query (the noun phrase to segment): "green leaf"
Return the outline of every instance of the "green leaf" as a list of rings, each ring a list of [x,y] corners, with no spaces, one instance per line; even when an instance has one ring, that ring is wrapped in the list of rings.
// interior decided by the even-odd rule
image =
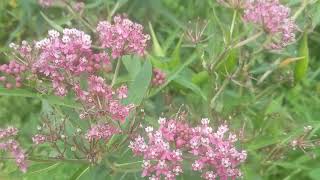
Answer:
[[[238,49],[232,49],[228,54],[226,57],[226,59],[221,63],[217,66],[217,70],[219,74],[226,75],[228,72],[230,75],[235,68],[237,64],[237,61]]]
[[[316,168],[312,170],[308,173],[308,176],[313,180],[318,180],[320,177],[320,168]]]
[[[40,13],[42,17],[46,20],[49,25],[58,31],[61,32],[63,31],[63,28],[56,23],[50,19],[41,11]]]
[[[198,73],[193,75],[192,80],[193,83],[199,85],[204,84],[202,83],[208,82],[208,80],[209,76],[207,71],[202,71]]]
[[[280,140],[279,138],[268,136],[261,136],[254,139],[254,140],[250,142],[250,144],[245,148],[249,151],[257,150],[271,145],[277,144]]]
[[[170,68],[174,68],[178,66],[180,63],[180,53],[181,45],[183,38],[183,36],[181,36],[181,37],[173,52],[171,56],[171,61],[169,62],[169,66]]]
[[[122,59],[122,61],[129,74],[132,79],[138,74],[141,68],[141,64],[140,59],[136,56],[124,56]]]
[[[25,97],[33,97],[33,98],[37,97],[37,94],[24,89],[13,89],[1,88],[0,86],[0,95],[5,96],[10,96]]]
[[[205,94],[201,89],[201,88],[196,85],[187,79],[182,76],[178,75],[175,79],[174,81],[181,85],[182,86],[191,90],[196,94],[201,96],[206,102],[207,100],[207,98]]]
[[[295,78],[295,82],[298,82],[302,80],[306,75],[308,69],[309,57],[308,39],[308,35],[307,32],[305,32],[302,39],[300,43],[299,52],[299,57],[304,57],[296,63],[294,75]]]
[[[132,103],[138,106],[142,101],[145,96],[146,93],[150,84],[152,76],[152,66],[150,62],[151,61],[146,61],[143,66],[139,73],[137,75],[132,83],[130,84],[128,92],[128,97],[125,102]]]
[[[148,58],[149,59],[151,60],[153,66],[161,69],[169,69],[168,66],[168,62],[172,61],[171,60],[170,58],[166,57],[162,57],[149,55]]]
[[[53,169],[54,169],[60,165],[62,163],[53,163],[55,164],[49,163],[40,163],[35,165],[34,165],[29,168],[27,174],[28,175],[41,174],[39,173],[47,172]]]
[[[165,55],[165,54],[162,48],[159,43],[155,33],[153,29],[152,25],[149,21],[149,26],[151,34],[153,44],[152,48],[153,46],[153,51],[156,56],[164,57]]]
[[[96,8],[100,6],[102,6],[100,5],[104,2],[101,0],[96,0],[94,1],[92,2],[94,3],[90,3],[86,4],[85,9],[91,9]]]
[[[85,174],[88,170],[90,166],[89,165],[85,165],[81,167],[72,175],[73,176],[69,179],[72,180],[79,180],[83,174]]]
[[[73,99],[67,98],[65,97],[63,98],[55,96],[47,95],[43,95],[24,89],[13,89],[1,88],[0,86],[0,95],[7,96],[14,96],[19,97],[34,98],[43,99],[47,100],[50,104],[55,105],[67,107],[72,108],[76,108],[76,109],[80,108],[80,105],[76,103]]]

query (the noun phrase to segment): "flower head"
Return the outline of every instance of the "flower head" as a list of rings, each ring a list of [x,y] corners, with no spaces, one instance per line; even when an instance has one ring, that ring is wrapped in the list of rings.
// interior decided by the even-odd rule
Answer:
[[[112,55],[113,58],[117,58],[124,55],[131,54],[137,54],[143,56],[145,52],[145,48],[147,47],[147,42],[150,38],[149,35],[143,34],[143,27],[139,24],[135,23],[128,19],[124,18],[120,16],[116,16],[113,21],[115,22],[112,25],[110,22],[104,21],[99,22],[97,27],[97,31],[99,35],[100,42],[102,47],[109,48],[111,49]]]
[[[17,135],[18,131],[18,129],[11,127],[9,127],[5,129],[0,129],[0,141],[6,139],[8,139],[3,142],[0,142],[0,150],[9,151],[15,158],[16,163],[22,172],[26,172],[27,168],[27,164],[26,161],[27,157],[24,151],[16,140],[12,139],[13,137]]]
[[[86,138],[90,141],[96,140],[100,140],[101,139],[106,141],[110,139],[108,138],[111,138],[111,136],[118,133],[119,131],[114,127],[108,124],[104,123],[105,124],[100,124],[92,126],[88,131],[86,134]]]
[[[286,46],[295,40],[295,34],[296,26],[292,19],[290,19],[290,9],[282,4],[277,0],[256,0],[247,4],[245,11],[244,18],[247,22],[249,22],[260,25],[265,31],[278,39],[274,38],[272,43],[270,44],[270,48],[275,49],[280,49]]]

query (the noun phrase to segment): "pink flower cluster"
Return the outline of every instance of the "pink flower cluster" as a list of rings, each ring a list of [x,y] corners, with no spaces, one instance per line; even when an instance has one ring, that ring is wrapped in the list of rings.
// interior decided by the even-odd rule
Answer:
[[[47,141],[47,137],[41,134],[37,134],[33,136],[32,139],[33,143],[37,145],[45,143]]]
[[[90,142],[94,140],[99,140],[101,139],[106,141],[113,136],[111,135],[113,135],[119,132],[119,130],[112,126],[106,123],[104,123],[102,124],[94,125],[94,126],[90,128],[86,134],[86,137],[88,140]]]
[[[155,68],[154,70],[153,68],[153,75],[152,84],[155,86],[159,86],[165,83],[166,75],[166,74],[159,69]]]
[[[244,162],[247,156],[246,150],[240,152],[235,148],[234,144],[237,140],[236,135],[231,133],[227,134],[229,128],[225,125],[221,125],[215,133],[209,125],[209,119],[202,119],[202,125],[192,129],[192,137],[189,142],[190,148],[191,148],[190,152],[197,158],[192,165],[192,170],[203,172],[202,178],[209,180],[217,179],[215,178],[218,177],[222,180],[226,180],[230,177],[234,179],[242,176],[241,172],[237,167],[239,164]]]
[[[7,137],[16,136],[18,133],[18,129],[13,127],[9,127],[5,129],[0,129],[0,139],[9,138]]]
[[[143,56],[145,52],[145,48],[147,47],[147,42],[150,38],[150,36],[143,33],[143,26],[140,25],[120,16],[116,16],[114,19],[114,24],[109,23],[111,22],[103,21],[99,22],[97,29],[101,46],[105,48],[111,48],[111,53],[113,58],[118,58],[121,56],[129,54],[138,54]]]
[[[18,88],[22,86],[22,80],[21,76],[26,70],[26,66],[24,65],[22,65],[13,60],[8,63],[9,64],[4,64],[0,66],[0,72],[4,74],[6,76],[0,76],[0,82],[3,83],[6,88],[10,89],[14,87],[16,87]]]
[[[225,180],[229,178],[234,178],[241,177],[241,172],[237,167],[246,160],[246,151],[239,152],[234,145],[237,140],[236,135],[229,133],[227,137],[228,126],[224,125],[219,127],[215,133],[209,125],[209,119],[201,119],[201,125],[196,127],[190,127],[187,123],[173,119],[167,120],[164,118],[160,118],[159,120],[160,128],[154,132],[152,127],[147,127],[145,130],[148,136],[148,141],[147,143],[143,137],[139,136],[130,142],[130,147],[136,155],[142,155],[144,159],[143,164],[143,171],[142,176],[151,176],[151,179],[160,179],[162,175],[166,179],[173,179],[182,172],[182,161],[186,154],[188,157],[193,156],[195,160],[192,164],[192,168],[193,170],[202,172],[202,178],[209,180],[213,180],[219,177],[220,179]]]
[[[66,86],[73,77],[70,76],[77,76],[83,73],[93,73],[100,69],[105,64],[110,64],[109,59],[107,54],[103,53],[94,53],[91,49],[91,40],[90,36],[81,31],[74,29],[64,29],[62,37],[58,31],[52,30],[49,31],[49,37],[37,42],[36,43],[35,47],[39,52],[38,58],[32,65],[33,71],[41,74],[51,79],[53,86],[56,95],[63,96],[67,94],[67,90]]]
[[[130,104],[128,105],[124,105],[119,101],[127,96],[127,89],[125,85],[121,86],[115,93],[109,85],[105,84],[104,79],[101,77],[92,75],[88,79],[88,90],[86,91],[81,89],[80,85],[78,84],[73,88],[76,93],[77,99],[81,101],[89,109],[94,107],[95,110],[88,111],[80,116],[82,119],[86,117],[91,115],[96,116],[101,116],[108,115],[112,117],[112,119],[117,120],[124,122],[129,115],[130,111],[134,106]]]
[[[0,129],[0,140],[4,141],[5,142],[0,142],[0,150],[9,151],[15,158],[16,163],[22,172],[26,172],[27,168],[27,164],[26,162],[27,158],[23,150],[18,142],[13,139],[12,138],[17,135],[18,131],[16,128],[9,127],[5,129]]]
[[[295,41],[295,34],[296,26],[294,22],[290,18],[290,8],[280,4],[279,0],[256,0],[247,4],[245,11],[244,18],[247,22],[251,22],[262,26],[266,32],[270,33],[273,36],[280,38],[276,40],[269,46],[273,49],[280,49]]]
[[[143,170],[142,175],[143,177],[147,176],[151,176],[149,179],[160,180],[161,176],[168,180],[173,180],[177,176],[182,173],[182,152],[179,150],[175,150],[171,147],[169,143],[165,138],[160,130],[153,132],[153,127],[146,127],[146,131],[148,135],[148,143],[146,143],[144,139],[140,136],[135,139],[134,141],[130,142],[130,147],[136,155],[143,155],[144,159],[142,164]]]
[[[62,34],[54,30],[49,30],[47,38],[36,42],[34,46],[30,46],[25,40],[20,46],[11,43],[11,47],[15,50],[15,53],[23,58],[28,67],[32,69],[32,78],[46,79],[52,82],[52,88],[56,96],[66,96],[70,90],[74,91],[79,101],[86,107],[86,112],[79,117],[85,118],[88,115],[95,115],[89,117],[103,116],[108,115],[112,118],[124,122],[134,105],[123,105],[120,100],[127,97],[127,86],[121,86],[118,90],[114,91],[111,86],[107,85],[102,77],[96,76],[100,71],[110,64],[108,51],[104,52],[97,52],[92,49],[92,44],[91,37],[83,32],[76,29],[64,29]],[[147,35],[142,34],[142,26],[132,22],[127,19],[122,19],[116,16],[114,25],[112,25],[112,38],[109,40],[115,42],[103,47],[110,48],[112,53],[119,50],[119,45],[124,48],[118,56],[126,55],[122,53],[137,53],[141,55],[145,51]],[[84,82],[88,82],[88,88],[85,89],[80,86],[80,78],[86,78]],[[124,44],[113,44],[117,41],[120,41]],[[14,67],[19,66],[27,68],[19,64],[15,64]],[[17,77],[17,86],[21,82]],[[7,79],[5,77],[1,77],[3,82]],[[103,36],[105,32],[101,32],[99,35]],[[5,71],[9,71],[4,67],[8,65],[3,65]],[[9,83],[8,87],[13,86]]]

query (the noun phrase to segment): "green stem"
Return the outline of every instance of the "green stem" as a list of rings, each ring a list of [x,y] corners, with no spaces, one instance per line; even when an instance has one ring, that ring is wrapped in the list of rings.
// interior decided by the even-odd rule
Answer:
[[[233,17],[230,29],[230,41],[232,39],[234,28],[237,14],[237,10],[234,10]]]
[[[293,21],[294,20],[301,14],[308,4],[308,0],[303,0],[303,2],[302,2],[300,7],[292,17]]]
[[[108,17],[108,21],[111,21],[112,17],[118,9],[120,7],[120,3],[118,1],[113,8],[111,12]]]
[[[68,10],[76,17],[88,28],[94,33],[96,33],[95,27],[94,29],[83,17],[80,16],[82,15],[77,14],[73,9],[68,3],[69,2],[65,1],[64,2]]]
[[[216,94],[213,97],[210,102],[210,106],[213,107],[213,105],[223,91],[235,75],[237,75],[240,71],[242,67],[242,63],[240,60],[239,68],[238,66],[237,70],[226,79],[224,80],[222,85],[221,86],[218,90]]]
[[[116,81],[117,77],[119,73],[121,63],[121,59],[118,59],[115,71],[115,73],[114,73],[111,85],[111,87],[113,87]]]
[[[236,49],[234,48],[238,48],[243,46],[256,39],[262,35],[263,33],[263,31],[261,31],[256,34],[252,36],[247,39],[240,42],[233,46],[232,47],[232,48]]]
[[[132,172],[137,172],[141,171],[141,170],[140,166],[139,168],[125,168],[123,169],[115,166],[114,163],[110,162],[106,157],[105,161],[106,165],[115,172],[127,172],[125,173]]]

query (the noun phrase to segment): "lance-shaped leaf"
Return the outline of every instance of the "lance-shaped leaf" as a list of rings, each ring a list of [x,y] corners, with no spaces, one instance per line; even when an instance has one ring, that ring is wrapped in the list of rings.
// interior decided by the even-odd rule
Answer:
[[[127,98],[125,102],[128,103],[132,103],[136,105],[136,106],[140,105],[140,104],[145,96],[146,93],[150,84],[152,76],[152,66],[150,62],[151,61],[146,61],[140,71],[137,75],[133,81],[129,86],[128,98]]]
[[[299,56],[304,58],[298,61],[295,67],[294,78],[295,76],[295,82],[298,82],[302,80],[306,75],[308,69],[309,59],[309,55],[308,40],[308,36],[307,32],[305,32],[302,39],[300,43],[299,52]]]

